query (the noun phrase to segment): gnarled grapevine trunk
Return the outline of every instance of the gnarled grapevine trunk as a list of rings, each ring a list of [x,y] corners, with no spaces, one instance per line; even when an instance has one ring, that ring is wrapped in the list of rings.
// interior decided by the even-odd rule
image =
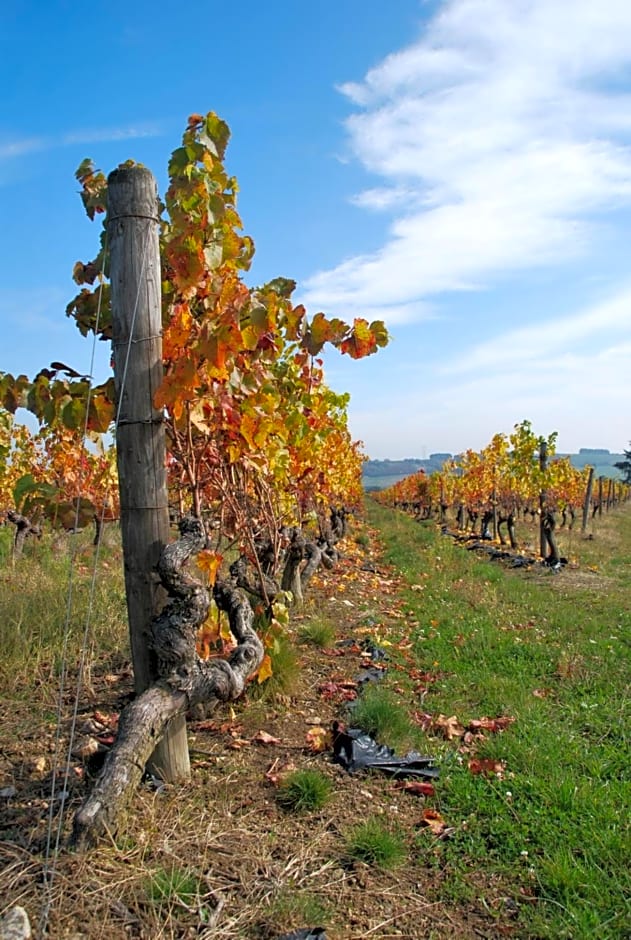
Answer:
[[[218,607],[227,613],[231,631],[238,645],[227,659],[208,662],[198,657],[195,647],[197,631],[206,618],[210,603],[209,590],[186,572],[185,566],[189,559],[205,546],[206,538],[201,521],[188,517],[180,523],[181,538],[164,549],[158,567],[161,580],[170,598],[152,625],[152,646],[158,661],[160,679],[133,701],[122,713],[119,725],[119,735],[89,796],[74,818],[73,843],[80,845],[89,844],[105,833],[116,830],[120,815],[132,793],[141,780],[146,764],[162,737],[169,720],[198,704],[210,705],[234,700],[240,696],[250,675],[256,671],[263,659],[263,647],[253,627],[254,613],[245,593],[230,580],[217,580],[212,593]]]
[[[13,553],[14,557],[20,557],[23,551],[25,540],[29,536],[41,537],[42,531],[40,526],[34,523],[28,518],[13,510],[9,510],[6,515],[8,521],[16,526],[13,547]]]

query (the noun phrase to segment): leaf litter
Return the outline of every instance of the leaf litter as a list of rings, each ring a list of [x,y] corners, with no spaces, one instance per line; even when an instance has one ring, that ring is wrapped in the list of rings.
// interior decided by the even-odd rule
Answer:
[[[379,681],[390,661],[391,646],[404,655],[408,644],[401,641],[403,602],[396,604],[400,576],[380,561],[372,532],[373,547],[366,551],[348,539],[342,563],[345,596],[353,605],[335,605],[338,646],[333,650],[300,647],[301,670],[297,689],[284,699],[260,699],[252,688],[229,712],[210,720],[188,722],[193,776],[187,787],[140,788],[122,832],[114,842],[81,855],[60,853],[50,913],[50,935],[108,936],[112,940],[199,936],[216,938],[310,936],[305,913],[316,900],[324,914],[328,940],[357,940],[366,936],[496,937],[500,924],[481,901],[434,903],[442,874],[413,860],[393,873],[344,864],[344,839],[358,823],[374,816],[395,817],[397,825],[413,845],[414,833],[426,830],[428,839],[446,839],[461,822],[442,817],[436,761],[417,752],[400,757],[359,730],[345,728],[337,749],[359,767],[362,753],[371,755],[385,771],[362,773],[361,780],[335,759],[334,721],[340,731],[340,711],[362,691],[358,677],[374,669],[367,681]],[[41,901],[41,861],[46,835],[50,780],[49,763],[35,773],[28,764],[42,756],[44,735],[24,706],[21,718],[29,733],[10,735],[0,761],[0,820],[5,841],[0,845],[0,888],[8,901],[18,896],[36,921]],[[87,736],[106,749],[116,733],[115,718],[132,690],[129,669],[122,682],[112,683],[112,663],[106,661],[92,672],[97,701],[81,715]],[[333,782],[331,803],[310,816],[281,813],[273,794],[289,773],[302,768],[317,769]],[[465,737],[502,732],[512,718],[481,718],[465,727],[455,716],[419,714],[428,734],[466,747]],[[198,881],[199,904],[159,906],[152,902],[147,887],[160,871],[189,873]],[[68,823],[94,778],[78,757],[63,784],[67,791]],[[313,610],[332,594],[330,581],[315,579]],[[430,685],[438,674],[422,669],[417,681]],[[396,764],[408,758],[408,775]],[[366,610],[374,611],[373,623],[366,625]],[[211,933],[203,930],[216,913]]]

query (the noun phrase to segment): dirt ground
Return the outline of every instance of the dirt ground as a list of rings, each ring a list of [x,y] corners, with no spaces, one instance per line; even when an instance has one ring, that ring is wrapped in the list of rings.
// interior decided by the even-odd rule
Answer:
[[[350,537],[338,570],[313,584],[306,613],[291,623],[295,632],[312,616],[332,621],[337,641],[331,649],[298,644],[300,669],[294,688],[269,700],[250,689],[243,700],[207,721],[189,723],[192,778],[187,786],[156,788],[150,781],[139,790],[117,835],[95,849],[79,854],[66,848],[73,813],[90,785],[90,760],[71,759],[69,775],[56,772],[56,799],[51,803],[53,754],[60,753],[63,768],[74,701],[63,702],[64,718],[57,741],[55,690],[43,681],[39,702],[5,702],[1,707],[0,756],[0,912],[18,903],[26,908],[38,938],[44,924],[47,937],[155,940],[162,938],[274,938],[323,923],[328,940],[518,936],[512,903],[499,884],[471,885],[470,900],[447,902],[449,872],[431,863],[431,841],[440,838],[421,825],[423,809],[433,805],[433,799],[397,789],[395,782],[375,772],[350,774],[332,760],[331,750],[313,751],[308,734],[344,716],[344,699],[363,666],[372,664],[362,644],[378,622],[381,635],[401,636],[407,612],[397,596],[397,575],[382,562],[372,531],[360,543]],[[105,748],[131,689],[130,668],[121,655],[116,662],[96,662],[93,673],[94,699],[80,701],[77,725],[85,741],[96,726]],[[348,860],[345,850],[348,832],[373,815],[382,817],[406,838],[407,862],[391,871]],[[276,799],[278,777],[292,768],[317,768],[332,781],[332,798],[322,810],[303,814],[282,810]],[[175,871],[190,874],[195,886],[190,892],[160,891],[160,873]],[[427,752],[431,756],[434,744],[428,737]]]

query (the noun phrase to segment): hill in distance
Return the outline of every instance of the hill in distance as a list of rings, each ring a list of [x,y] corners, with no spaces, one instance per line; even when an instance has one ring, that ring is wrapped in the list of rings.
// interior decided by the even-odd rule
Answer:
[[[424,459],[408,458],[400,460],[368,460],[363,469],[363,485],[367,491],[387,488],[402,479],[422,469],[428,474],[441,470],[444,463],[454,455],[448,453],[435,453]],[[596,478],[601,477],[620,479],[622,475],[614,464],[624,459],[624,453],[611,453],[608,449],[594,448],[581,448],[577,454],[558,454],[554,456],[569,456],[573,466],[581,469],[587,465],[594,466]]]

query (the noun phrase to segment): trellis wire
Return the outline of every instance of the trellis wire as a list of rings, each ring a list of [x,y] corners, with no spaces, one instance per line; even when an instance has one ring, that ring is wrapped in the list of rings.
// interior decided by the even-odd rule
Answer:
[[[67,794],[65,789],[61,791],[57,826],[53,845],[53,824],[55,801],[55,791],[59,770],[61,742],[61,723],[67,665],[66,661],[73,599],[73,579],[77,548],[74,542],[69,562],[68,589],[62,646],[60,681],[57,705],[56,728],[45,853],[43,871],[44,896],[39,924],[40,935],[44,936],[47,929],[52,899],[52,889],[65,817]],[[103,503],[91,578],[86,617],[83,634],[70,730],[64,770],[65,779],[68,780],[75,737],[80,695],[82,685],[96,589],[105,507]],[[146,260],[149,241],[148,236],[145,241],[142,255],[138,290],[136,295],[119,392],[114,424],[115,434],[118,428],[131,351],[134,330]],[[95,320],[95,326],[92,346],[85,418],[82,434],[82,449],[86,450],[89,411],[98,327],[100,319],[103,290],[102,280]],[[74,529],[78,529],[80,510],[80,498],[77,498]],[[103,250],[107,252],[107,228]],[[148,233],[152,220],[146,228]]]

